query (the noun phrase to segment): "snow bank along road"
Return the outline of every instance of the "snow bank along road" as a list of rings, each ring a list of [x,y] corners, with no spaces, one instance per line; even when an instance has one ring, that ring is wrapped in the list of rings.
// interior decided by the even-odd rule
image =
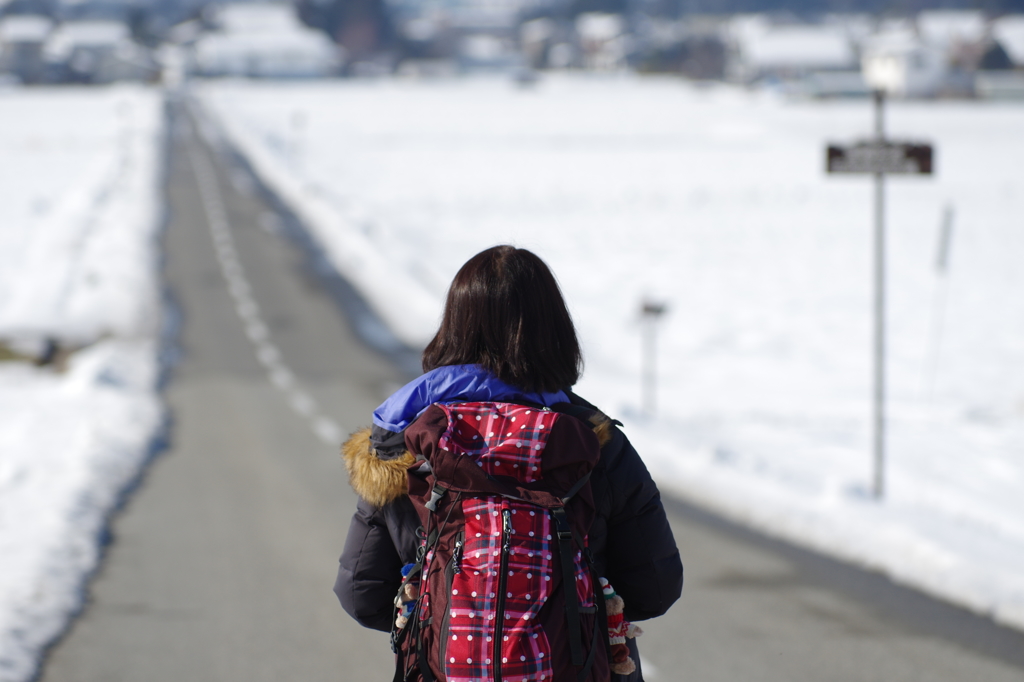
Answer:
[[[115,542],[92,589],[90,606],[45,663],[44,681],[193,680],[386,680],[392,663],[385,635],[360,629],[341,611],[329,589],[355,497],[346,485],[336,450],[339,434],[364,423],[376,403],[404,378],[394,365],[360,343],[300,254],[281,235],[282,218],[261,196],[245,170],[203,143],[180,111],[172,125],[166,279],[184,314],[183,358],[166,395],[175,421],[169,450],[155,465],[115,526]],[[1024,673],[1024,636],[894,585],[879,577],[764,539],[670,500],[669,510],[688,571],[683,600],[665,617],[650,624],[640,643],[649,680],[1019,680]]]
[[[79,607],[84,582],[100,561],[100,541],[107,518],[159,439],[164,416],[158,389],[160,318],[158,252],[162,187],[160,169],[164,119],[162,95],[155,89],[132,86],[104,88],[0,88],[0,352],[0,682],[18,682],[32,677],[41,651],[59,634]]]

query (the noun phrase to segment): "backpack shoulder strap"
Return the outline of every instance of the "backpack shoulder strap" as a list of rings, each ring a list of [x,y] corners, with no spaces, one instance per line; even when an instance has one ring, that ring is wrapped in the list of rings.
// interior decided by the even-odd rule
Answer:
[[[556,526],[557,543],[559,547],[566,615],[568,624],[570,649],[572,664],[577,667],[582,666],[584,662],[581,637],[580,608],[576,587],[575,572],[572,550],[573,535],[564,507],[556,507],[550,512]]]
[[[570,655],[573,666],[577,668],[577,682],[582,682],[588,678],[594,662],[601,631],[608,631],[603,618],[599,618],[594,627],[588,655],[584,658],[580,615],[581,611],[576,585],[572,544],[574,540],[579,543],[581,539],[572,532],[564,507],[557,507],[550,511],[556,525],[556,532],[563,574],[562,579],[566,614],[569,633]],[[604,602],[599,593],[595,598],[595,602]],[[586,482],[588,477],[584,477],[579,486]],[[598,609],[603,610],[604,603],[600,603]],[[585,546],[581,544],[581,549],[585,550]]]
[[[591,476],[593,470],[591,469],[584,474],[561,499],[563,504],[567,504],[571,498],[573,498],[588,482]]]

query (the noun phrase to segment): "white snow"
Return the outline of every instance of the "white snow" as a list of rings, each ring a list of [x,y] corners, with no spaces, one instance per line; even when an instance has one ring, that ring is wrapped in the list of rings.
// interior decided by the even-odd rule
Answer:
[[[125,488],[137,474],[163,421],[157,392],[159,317],[156,232],[159,226],[159,184],[162,102],[156,91],[121,87],[112,89],[10,90],[0,91],[0,145],[5,163],[0,166],[0,340],[7,352],[38,355],[49,338],[74,352],[63,367],[37,367],[26,361],[0,361],[0,578],[0,682],[19,682],[33,677],[41,650],[57,636],[82,602],[83,581],[97,565],[102,528]]]
[[[0,45],[22,43],[41,43],[46,39],[53,27],[53,22],[50,18],[40,15],[11,15],[3,18],[0,22]]]
[[[122,22],[110,20],[88,20],[67,22],[60,24],[50,35],[45,48],[46,56],[55,61],[67,60],[77,48],[88,47],[104,47],[113,48],[125,41],[130,39],[129,27]]]
[[[287,3],[245,3],[228,5],[217,8],[213,15],[216,23],[225,31],[231,33],[258,33],[269,34],[285,31],[298,31],[306,28],[299,19],[293,6]]]
[[[968,10],[927,10],[919,13],[916,20],[920,35],[925,41],[942,45],[968,44],[977,43],[983,40],[988,29],[986,17],[982,11]]]
[[[214,13],[215,20],[221,28],[221,32],[202,35],[196,40],[193,57],[196,71],[206,75],[240,75],[273,77],[305,77],[330,75],[338,65],[340,49],[321,31],[312,29],[302,24],[296,14],[296,10],[291,4],[268,4],[256,3],[227,5]]]
[[[740,46],[741,57],[747,67],[755,69],[838,69],[857,67],[857,56],[853,42],[842,27],[832,26],[784,26],[775,28],[752,37]]]
[[[218,83],[198,89],[204,106],[265,178],[314,230],[328,254],[405,340],[422,344],[435,328],[447,283],[468,256],[506,241],[534,250],[552,266],[565,290],[586,348],[587,373],[578,390],[619,418],[663,486],[753,526],[872,568],[1018,627],[1024,627],[1024,302],[1024,235],[1019,217],[1024,214],[1024,110],[1019,106],[967,102],[893,103],[887,125],[893,136],[932,140],[937,146],[937,175],[931,179],[895,179],[888,182],[890,403],[888,485],[884,502],[870,497],[871,182],[863,177],[828,178],[823,172],[825,143],[870,134],[872,121],[869,101],[786,102],[768,94],[721,87],[699,90],[672,80],[550,77],[528,91],[499,80],[301,84]],[[659,410],[653,420],[640,414],[638,307],[646,296],[670,307],[659,331]],[[934,267],[939,225],[947,205],[956,211],[950,270],[940,277]]]
[[[195,46],[195,61],[197,70],[205,74],[218,75],[228,74],[279,77],[303,77],[329,75],[337,62],[337,50],[326,36],[319,32],[303,31],[262,34],[209,34],[197,39]]]
[[[621,15],[595,12],[580,14],[575,23],[575,27],[582,40],[607,41],[614,39],[623,33],[624,27],[624,20]]]

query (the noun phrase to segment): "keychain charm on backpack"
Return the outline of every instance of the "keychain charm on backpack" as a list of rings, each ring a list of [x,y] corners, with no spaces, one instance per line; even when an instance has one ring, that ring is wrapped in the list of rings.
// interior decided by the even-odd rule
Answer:
[[[417,564],[406,564],[402,569],[403,582],[395,601],[397,612],[395,623],[395,628],[399,630],[405,627],[415,608],[415,603],[419,596],[419,581],[409,575],[417,568]]]
[[[636,671],[636,664],[629,655],[629,650],[625,639],[631,639],[643,634],[642,630],[636,625],[624,620],[624,600],[616,592],[605,577],[599,578],[606,604],[606,608],[612,672],[621,675],[628,675]]]

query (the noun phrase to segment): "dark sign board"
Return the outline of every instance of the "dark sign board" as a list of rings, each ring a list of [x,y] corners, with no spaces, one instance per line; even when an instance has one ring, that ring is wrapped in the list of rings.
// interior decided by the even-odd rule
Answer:
[[[922,174],[931,175],[933,171],[933,147],[928,144],[868,141],[847,145],[830,144],[827,149],[827,173],[875,173],[898,174]]]

